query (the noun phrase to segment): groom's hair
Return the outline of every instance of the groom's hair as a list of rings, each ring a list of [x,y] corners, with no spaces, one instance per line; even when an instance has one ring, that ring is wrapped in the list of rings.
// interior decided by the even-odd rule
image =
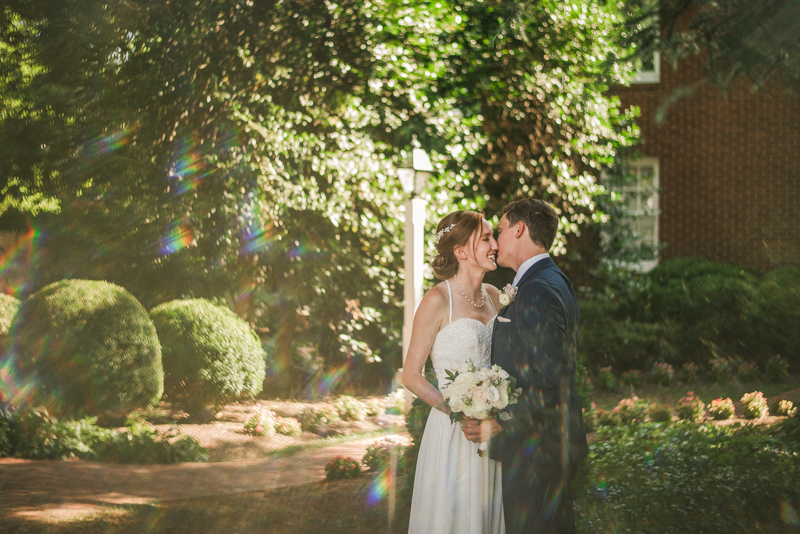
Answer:
[[[528,229],[531,240],[537,245],[548,251],[554,242],[558,227],[558,216],[554,208],[549,204],[541,200],[528,198],[512,202],[503,207],[503,212],[511,227],[522,221]]]

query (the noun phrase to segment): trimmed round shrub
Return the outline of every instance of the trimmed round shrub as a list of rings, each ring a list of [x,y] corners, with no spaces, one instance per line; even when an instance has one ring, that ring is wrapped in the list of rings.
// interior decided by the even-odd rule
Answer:
[[[727,420],[732,419],[735,415],[735,408],[731,398],[717,398],[708,405],[708,414],[715,420]]]
[[[191,413],[220,406],[235,399],[254,396],[261,392],[266,372],[265,354],[259,339],[248,324],[229,309],[216,305],[206,299],[189,299],[166,302],[150,311],[162,348],[165,396],[175,405]]]
[[[10,295],[0,294],[0,338],[3,338],[8,335],[11,324],[14,317],[17,312],[20,305],[20,301]]]
[[[155,404],[161,397],[163,389],[163,375],[160,349],[154,326],[146,311],[136,299],[123,288],[103,281],[63,280],[47,286],[24,301],[15,317],[6,353],[12,360],[22,382],[33,385],[31,403],[48,405],[54,415],[74,416],[111,414],[118,415]]]

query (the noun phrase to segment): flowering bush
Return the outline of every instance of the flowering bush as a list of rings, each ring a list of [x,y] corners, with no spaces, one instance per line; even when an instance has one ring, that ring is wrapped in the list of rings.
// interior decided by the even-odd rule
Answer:
[[[275,434],[277,417],[275,413],[268,409],[262,407],[256,403],[256,413],[245,422],[243,430],[247,434],[260,437],[271,436]]]
[[[684,363],[681,369],[681,379],[687,383],[691,383],[695,381],[700,370],[700,367],[696,364],[692,362]]]
[[[667,385],[674,379],[674,369],[670,364],[663,362],[658,362],[653,365],[652,374],[653,380],[660,385]]]
[[[607,366],[599,369],[598,379],[602,387],[607,390],[610,391],[614,390],[617,384],[617,380],[614,374],[611,366]]]
[[[759,370],[758,366],[754,363],[750,362],[742,362],[739,366],[737,372],[737,379],[744,381],[752,381],[758,378],[759,374]]]
[[[284,417],[278,416],[274,426],[276,433],[288,436],[296,436],[302,434],[302,427],[300,421],[293,417]]]
[[[648,417],[650,405],[645,401],[635,396],[628,399],[622,399],[615,408],[611,411],[616,413],[620,422],[624,424],[640,423],[645,422]]]
[[[756,419],[764,417],[768,414],[768,409],[767,402],[762,393],[758,391],[744,394],[741,400],[742,404],[742,409],[744,417],[748,419]]]
[[[797,410],[794,406],[793,402],[788,400],[782,399],[776,399],[772,406],[770,410],[773,415],[780,416],[792,417],[796,414]]]
[[[769,379],[775,382],[780,382],[789,377],[789,362],[784,358],[779,355],[777,355],[770,358],[767,362],[765,367],[765,371]]]
[[[599,426],[599,410],[596,403],[592,402],[589,409],[584,408],[583,410],[584,426],[587,433],[596,431]]]
[[[641,385],[644,379],[644,375],[642,371],[638,370],[629,370],[622,375],[621,379],[622,383],[630,387],[636,387]]]
[[[649,413],[650,420],[653,422],[672,422],[673,416],[673,411],[671,405],[667,404],[661,404],[653,403],[650,408]]]
[[[693,391],[689,391],[687,395],[679,399],[676,407],[679,419],[685,420],[698,421],[703,417],[705,405],[699,397],[695,395]]]
[[[385,408],[382,399],[378,398],[370,398],[363,401],[367,417],[368,416],[380,416],[385,412]]]
[[[389,394],[387,397],[389,401],[389,406],[386,410],[387,413],[396,414],[403,414],[405,411],[405,390],[401,387]]]
[[[326,425],[339,419],[339,412],[335,407],[328,403],[323,403],[307,408],[302,413],[300,419],[301,426],[303,430],[314,431],[320,428],[320,426]]]
[[[714,420],[729,420],[735,416],[735,410],[733,402],[730,398],[718,398],[711,401],[708,407],[708,413]]]
[[[598,422],[600,426],[617,426],[621,424],[621,418],[618,411],[613,410],[607,411],[603,409],[598,408],[597,412]]]
[[[347,395],[342,395],[335,401],[335,406],[341,419],[348,421],[363,421],[367,415],[367,409],[365,404],[358,399]]]
[[[358,477],[361,473],[360,464],[355,460],[351,458],[336,457],[325,466],[326,478],[328,480],[337,480]]]
[[[399,456],[403,450],[395,441],[384,439],[370,445],[362,459],[362,463],[371,471],[379,471],[389,465],[391,454],[393,447]]]
[[[731,377],[733,370],[732,364],[728,359],[722,358],[716,358],[709,361],[709,371],[712,378],[717,382],[723,381]]]

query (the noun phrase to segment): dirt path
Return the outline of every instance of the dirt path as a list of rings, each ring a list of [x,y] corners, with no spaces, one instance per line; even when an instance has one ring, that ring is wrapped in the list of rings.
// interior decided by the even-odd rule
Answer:
[[[77,460],[63,461],[38,461],[9,458],[0,459],[0,532],[3,531],[4,518],[26,518],[37,521],[59,521],[77,519],[108,510],[116,505],[135,504],[152,504],[160,501],[184,499],[242,492],[264,491],[283,487],[300,485],[325,479],[324,465],[336,456],[351,457],[360,461],[371,443],[388,438],[407,446],[411,438],[406,434],[393,434],[319,449],[281,458],[228,462],[138,466],[100,463]]]

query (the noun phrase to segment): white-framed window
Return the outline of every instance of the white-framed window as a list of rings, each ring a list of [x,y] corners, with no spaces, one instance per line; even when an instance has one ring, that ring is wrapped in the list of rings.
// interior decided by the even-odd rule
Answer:
[[[658,264],[657,247],[659,243],[659,163],[657,158],[649,157],[641,157],[626,163],[626,169],[632,180],[627,184],[619,188],[623,209],[629,217],[630,228],[633,234],[634,245],[641,245],[644,249],[652,250],[652,254],[648,255],[637,264],[631,267],[635,270],[641,272],[647,272]]]
[[[637,69],[635,75],[631,80],[631,84],[639,84],[660,83],[660,55],[658,52],[654,52],[651,60],[638,60]]]

